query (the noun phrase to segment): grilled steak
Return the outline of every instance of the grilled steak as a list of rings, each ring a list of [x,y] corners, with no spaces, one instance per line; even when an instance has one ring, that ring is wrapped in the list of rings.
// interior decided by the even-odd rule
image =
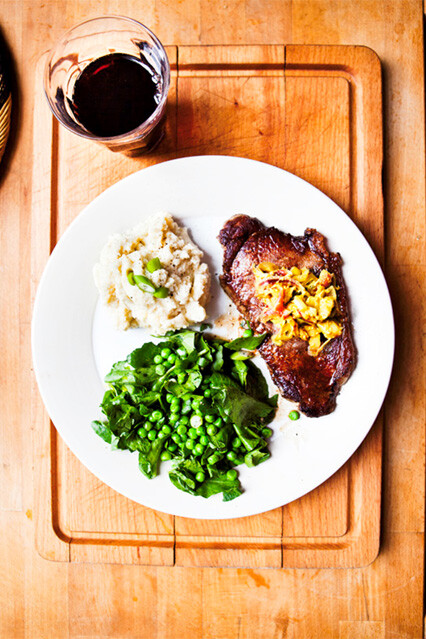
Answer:
[[[274,382],[284,397],[299,403],[300,409],[306,416],[317,417],[332,412],[341,386],[347,381],[355,366],[356,354],[351,332],[347,295],[341,272],[341,258],[339,254],[329,252],[323,235],[313,229],[306,229],[304,236],[296,237],[271,227],[267,228],[258,220],[245,215],[237,215],[226,222],[219,235],[219,239],[224,248],[223,273],[220,277],[221,285],[255,332],[274,334],[274,325],[261,319],[265,307],[255,293],[255,277],[252,268],[262,262],[270,262],[282,268],[307,268],[318,277],[323,268],[334,274],[337,290],[337,304],[342,330],[341,334],[325,344],[317,356],[308,354],[308,342],[296,336],[281,344],[275,344],[269,336],[258,349],[268,367]]]

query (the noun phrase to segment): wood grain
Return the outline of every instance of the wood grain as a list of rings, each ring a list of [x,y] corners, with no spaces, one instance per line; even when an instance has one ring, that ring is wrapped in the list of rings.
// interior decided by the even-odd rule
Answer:
[[[375,636],[403,639],[423,637],[424,473],[425,387],[423,322],[411,320],[425,315],[417,304],[425,287],[424,240],[425,209],[424,146],[423,3],[419,0],[249,0],[212,3],[205,0],[73,0],[34,2],[27,0],[0,0],[1,29],[11,47],[17,70],[18,86],[7,156],[3,159],[0,179],[1,319],[0,335],[2,359],[0,421],[2,439],[1,500],[0,606],[0,636],[5,639],[66,638],[144,638],[171,639],[188,635],[197,639],[242,639]],[[383,64],[384,118],[385,269],[395,308],[398,340],[394,372],[385,406],[382,542],[379,557],[367,568],[346,570],[244,570],[95,565],[45,561],[35,551],[34,535],[38,509],[45,507],[34,490],[33,476],[40,472],[37,443],[31,431],[28,398],[31,392],[30,319],[30,244],[32,140],[34,70],[37,61],[65,29],[82,20],[108,13],[127,14],[146,23],[166,44],[276,44],[349,44],[370,46],[379,56]],[[17,328],[16,303],[19,307],[19,332]]]

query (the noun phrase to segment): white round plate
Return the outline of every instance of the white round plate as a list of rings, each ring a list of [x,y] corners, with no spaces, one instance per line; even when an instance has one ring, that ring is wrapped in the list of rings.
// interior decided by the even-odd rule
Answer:
[[[270,165],[242,158],[221,156],[201,156],[184,158],[158,164],[131,175],[109,188],[86,207],[64,233],[50,257],[40,282],[33,313],[32,338],[34,367],[41,394],[49,415],[66,444],[87,468],[109,486],[127,497],[148,507],[179,516],[210,519],[231,518],[251,515],[281,506],[311,491],[339,469],[363,441],[379,412],[389,383],[394,351],[394,325],[389,293],[380,267],[369,245],[352,221],[333,201],[302,179]],[[207,499],[189,495],[175,488],[168,479],[167,464],[162,464],[160,476],[147,480],[138,469],[138,454],[127,451],[114,451],[93,432],[90,423],[101,416],[99,407],[105,388],[102,380],[112,364],[151,338],[148,332],[136,328],[122,333],[113,329],[108,311],[101,306],[91,273],[102,248],[111,234],[129,229],[145,218],[161,211],[167,212],[188,228],[193,239],[204,252],[214,280],[209,313],[210,323],[230,310],[230,301],[218,286],[217,277],[221,270],[222,249],[216,238],[225,220],[238,213],[246,213],[291,234],[302,235],[306,227],[313,227],[326,236],[330,250],[342,254],[343,272],[349,294],[358,358],[356,369],[338,397],[335,412],[320,418],[302,417],[294,423],[287,418],[292,404],[284,402],[272,425],[271,458],[256,468],[239,467],[244,493],[233,501],[223,502],[220,494]]]

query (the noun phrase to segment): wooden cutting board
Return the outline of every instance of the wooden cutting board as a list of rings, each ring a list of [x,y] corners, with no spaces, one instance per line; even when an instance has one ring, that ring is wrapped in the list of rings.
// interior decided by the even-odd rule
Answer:
[[[32,224],[32,278],[33,296],[51,250],[67,226],[93,198],[120,179],[144,167],[176,157],[206,154],[236,155],[267,162],[292,172],[320,188],[348,213],[367,238],[380,261],[383,256],[382,143],[381,68],[376,54],[363,46],[184,46],[168,49],[172,75],[166,138],[151,156],[132,158],[111,152],[98,145],[75,136],[59,126],[50,113],[41,89],[43,61],[38,65],[34,119],[34,152]],[[37,470],[36,507],[37,547],[42,556],[56,561],[127,563],[154,565],[271,567],[351,567],[368,565],[379,552],[382,433],[381,415],[360,448],[334,476],[318,488],[297,501],[264,514],[233,520],[195,520],[165,515],[130,501],[103,484],[82,466],[58,436],[45,411],[34,380],[32,399],[32,425],[38,436],[33,460]],[[143,201],[135,204],[143,209]]]

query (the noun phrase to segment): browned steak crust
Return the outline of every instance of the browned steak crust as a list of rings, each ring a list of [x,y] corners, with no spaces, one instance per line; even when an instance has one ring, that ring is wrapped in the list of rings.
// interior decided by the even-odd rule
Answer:
[[[256,333],[274,332],[271,323],[262,323],[260,317],[264,309],[255,294],[253,267],[261,262],[268,261],[286,269],[293,266],[310,269],[317,277],[323,268],[334,274],[338,288],[337,295],[339,311],[343,329],[342,334],[329,342],[316,357],[309,355],[307,342],[296,337],[281,345],[276,345],[268,337],[259,348],[259,352],[267,364],[273,380],[284,397],[299,403],[300,409],[306,415],[315,417],[327,414],[334,410],[339,389],[347,380],[355,367],[356,353],[352,338],[347,295],[341,272],[341,258],[339,254],[329,252],[323,235],[313,229],[306,229],[304,236],[296,237],[272,227],[267,228],[258,220],[245,215],[237,215],[226,222],[219,235],[219,239],[224,248],[223,272],[220,278],[221,285]]]

